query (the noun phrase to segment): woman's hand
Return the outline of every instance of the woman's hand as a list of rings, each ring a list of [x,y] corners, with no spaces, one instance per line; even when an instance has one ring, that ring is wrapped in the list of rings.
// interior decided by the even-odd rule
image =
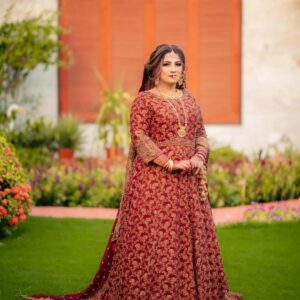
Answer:
[[[185,172],[191,171],[192,170],[192,166],[190,160],[181,160],[177,161],[174,161],[173,168],[173,170],[181,170]]]
[[[201,167],[202,168],[204,164],[202,160],[200,158],[196,157],[193,157],[189,160],[192,167],[192,170],[196,172],[194,173],[197,174],[201,171]]]

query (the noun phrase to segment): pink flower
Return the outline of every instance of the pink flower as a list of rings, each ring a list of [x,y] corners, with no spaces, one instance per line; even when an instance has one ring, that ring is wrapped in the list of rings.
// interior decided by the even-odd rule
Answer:
[[[18,194],[17,194],[14,196],[15,200],[21,200],[23,198]]]
[[[1,202],[2,205],[7,205],[8,201],[7,203],[7,199],[3,199]]]
[[[26,220],[26,215],[25,214],[21,214],[19,217],[19,219],[22,223],[23,222]]]
[[[14,216],[8,221],[13,225],[17,225],[18,221],[18,218],[15,216]]]
[[[26,192],[30,192],[32,189],[31,185],[30,184],[26,184],[24,185],[24,189]]]
[[[7,215],[7,210],[1,206],[0,207],[0,217],[2,215],[3,216]]]
[[[11,188],[11,192],[14,194],[18,194],[20,192],[20,188],[16,186],[15,186]]]

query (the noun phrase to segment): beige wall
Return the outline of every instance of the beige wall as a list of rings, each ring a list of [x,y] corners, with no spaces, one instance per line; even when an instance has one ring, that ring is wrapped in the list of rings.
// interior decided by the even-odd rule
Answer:
[[[267,145],[279,142],[283,136],[289,137],[296,148],[300,148],[300,20],[300,0],[243,0],[242,29],[242,116],[242,121],[240,125],[207,125],[208,136],[224,144],[229,144],[236,148],[249,152],[262,148],[266,149]]]
[[[296,147],[300,149],[300,136],[299,132],[300,126],[300,0],[243,0],[242,29],[242,92],[241,96],[242,118],[241,125],[207,125],[206,129],[212,145],[217,143],[218,145],[229,144],[233,147],[250,153],[261,148],[266,149],[268,145],[279,142],[283,137],[288,137]],[[58,109],[58,96],[57,71],[54,67],[45,72],[39,69],[31,75],[25,87],[29,93],[42,95],[43,103],[40,113],[52,118],[56,118]],[[18,0],[14,16],[16,18],[22,17],[28,13],[37,14],[45,10],[52,10],[57,8],[57,0]],[[84,153],[104,155],[100,144],[95,141],[97,134],[95,126],[85,123],[86,141],[84,148]],[[1,0],[0,5],[0,22],[6,7],[15,1],[7,0]]]
[[[31,73],[22,90],[22,92],[28,95],[33,95],[38,96],[41,100],[41,106],[39,109],[38,114],[47,116],[51,119],[56,119],[58,111],[58,86],[57,67],[49,67],[47,71],[45,72],[42,67],[39,67]],[[27,16],[29,17],[39,15],[44,12],[53,11],[57,9],[57,0],[0,0],[0,23],[3,23],[3,18],[7,8],[16,2],[10,20],[14,21],[17,20],[22,19]]]

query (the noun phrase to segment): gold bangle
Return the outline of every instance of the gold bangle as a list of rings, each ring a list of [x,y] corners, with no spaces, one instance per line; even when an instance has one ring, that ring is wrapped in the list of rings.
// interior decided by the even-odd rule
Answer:
[[[171,159],[169,159],[165,165],[164,164],[164,168],[169,172],[172,172],[173,166],[173,160]]]
[[[174,163],[172,159],[169,165],[168,170],[170,173],[173,171],[173,163]]]
[[[169,173],[170,170],[171,160],[166,167],[166,169]]]
[[[171,159],[169,159],[165,164],[163,167],[165,168],[169,168],[168,167],[170,163]]]
[[[172,172],[173,166],[173,161],[171,158],[168,162],[167,166],[166,167],[166,168],[168,172]]]

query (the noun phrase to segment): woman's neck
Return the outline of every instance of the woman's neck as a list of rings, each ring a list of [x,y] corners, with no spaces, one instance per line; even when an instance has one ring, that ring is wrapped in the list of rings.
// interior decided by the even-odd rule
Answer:
[[[169,84],[159,83],[156,87],[157,90],[161,92],[167,93],[171,93],[176,91],[176,84]]]

